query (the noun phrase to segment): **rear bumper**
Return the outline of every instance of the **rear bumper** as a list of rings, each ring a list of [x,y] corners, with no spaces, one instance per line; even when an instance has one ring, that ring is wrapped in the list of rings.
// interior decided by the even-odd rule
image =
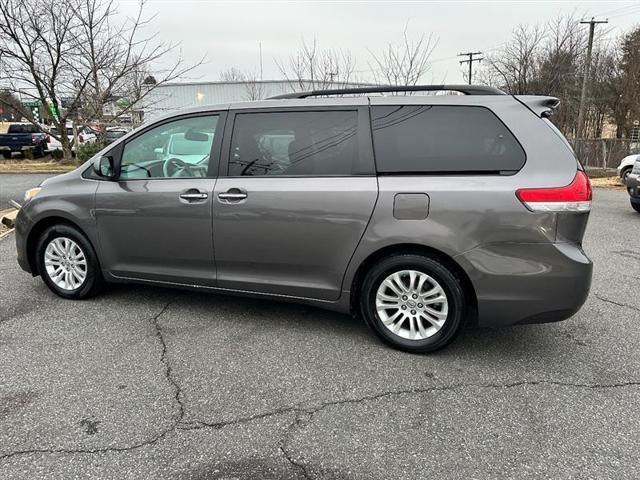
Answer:
[[[592,270],[592,263],[579,245],[572,243],[537,243],[533,244],[513,243],[501,243],[480,246],[455,258],[466,270],[474,286],[478,303],[478,322],[480,326],[495,327],[518,324],[557,322],[568,318],[579,310],[587,298],[591,284]]]
[[[30,144],[28,145],[20,145],[4,146],[0,146],[0,151],[3,152],[19,152],[27,150],[31,150],[35,149],[39,146],[37,145]]]

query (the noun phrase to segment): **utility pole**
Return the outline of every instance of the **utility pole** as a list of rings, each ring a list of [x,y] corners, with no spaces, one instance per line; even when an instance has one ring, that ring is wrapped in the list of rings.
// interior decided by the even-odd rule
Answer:
[[[262,45],[260,41],[259,43],[259,48],[260,66],[260,79],[262,82],[263,78],[263,62],[262,49]]]
[[[471,85],[472,83],[472,78],[473,62],[479,62],[483,60],[483,58],[474,58],[474,56],[481,55],[483,52],[468,52],[464,53],[457,54],[462,57],[468,57],[468,59],[459,61],[460,64],[468,63],[468,84]]]
[[[608,20],[595,20],[593,16],[590,21],[583,20],[579,22],[582,24],[589,24],[589,34],[588,45],[585,69],[584,70],[583,82],[579,107],[578,118],[578,122],[576,134],[576,138],[580,139],[583,135],[584,125],[584,116],[585,104],[587,93],[588,83],[590,75],[592,54],[592,49],[594,37],[595,26],[598,24],[604,24],[608,23]]]

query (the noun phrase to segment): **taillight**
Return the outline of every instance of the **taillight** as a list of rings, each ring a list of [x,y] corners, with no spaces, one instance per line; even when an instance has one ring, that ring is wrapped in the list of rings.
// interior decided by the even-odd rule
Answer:
[[[79,134],[78,137],[78,139],[79,143],[83,143],[84,142],[84,138],[83,134]]]
[[[568,185],[563,187],[526,189],[520,189],[516,191],[516,195],[521,202],[530,210],[536,212],[589,212],[591,207],[592,193],[590,182],[586,174],[581,171],[577,171],[576,175],[572,182]]]
[[[32,134],[31,137],[32,144],[35,145],[37,143],[37,139],[35,134]]]
[[[50,143],[51,142],[51,138],[49,134],[47,134],[45,138],[46,143]]]

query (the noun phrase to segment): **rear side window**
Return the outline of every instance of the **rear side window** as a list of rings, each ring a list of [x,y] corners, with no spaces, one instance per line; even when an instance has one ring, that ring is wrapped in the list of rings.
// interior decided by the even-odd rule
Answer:
[[[358,173],[357,111],[296,111],[286,112],[242,113],[235,116],[229,161],[228,176],[345,176]]]
[[[493,173],[515,171],[519,170],[525,163],[525,154],[521,146],[502,122],[488,108],[472,106],[441,106],[413,105],[411,106],[376,106],[371,108],[372,116],[372,128],[377,168],[380,173],[436,173],[481,172]]]
[[[31,125],[27,125],[13,124],[15,125],[10,125],[7,131],[7,133],[13,133],[17,134],[28,133],[38,133],[38,129],[35,126]]]

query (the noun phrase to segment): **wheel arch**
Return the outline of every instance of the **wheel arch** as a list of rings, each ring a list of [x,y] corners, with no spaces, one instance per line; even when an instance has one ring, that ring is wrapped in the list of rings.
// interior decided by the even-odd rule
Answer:
[[[633,168],[633,164],[629,164],[631,165],[627,165],[621,168],[620,173],[620,178],[623,178],[624,180],[625,174],[626,172],[630,173]]]
[[[31,271],[35,275],[39,275],[39,273],[36,258],[36,249],[40,238],[43,232],[48,228],[55,225],[67,225],[76,229],[85,237],[95,252],[96,250],[90,238],[82,228],[77,223],[62,216],[53,215],[51,216],[45,217],[37,221],[30,230],[28,234],[26,243],[27,257]]]
[[[437,249],[423,245],[408,243],[403,243],[385,246],[369,254],[359,265],[353,277],[350,287],[350,308],[352,312],[357,312],[360,299],[360,292],[363,279],[369,269],[378,261],[387,257],[399,254],[415,254],[434,258],[444,265],[457,275],[461,282],[466,295],[467,303],[472,311],[475,320],[477,309],[477,298],[475,289],[467,273],[458,262],[455,261],[452,257]]]

